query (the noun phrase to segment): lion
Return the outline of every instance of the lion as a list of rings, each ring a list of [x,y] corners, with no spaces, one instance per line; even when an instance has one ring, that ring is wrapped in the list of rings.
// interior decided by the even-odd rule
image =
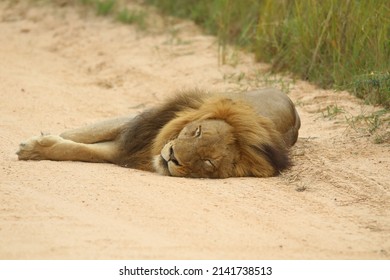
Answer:
[[[158,106],[145,111],[134,117],[112,119],[64,132],[59,135],[40,135],[21,143],[17,153],[19,160],[41,160],[103,162],[116,164],[124,167],[156,172],[162,175],[181,177],[206,178],[251,177],[267,177],[274,176],[290,166],[288,149],[296,143],[301,122],[294,105],[287,95],[277,89],[269,88],[240,93],[208,93],[197,89],[179,93]]]

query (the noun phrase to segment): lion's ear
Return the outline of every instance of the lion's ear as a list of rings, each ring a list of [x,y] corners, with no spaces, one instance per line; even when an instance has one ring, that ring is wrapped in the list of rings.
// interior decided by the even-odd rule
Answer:
[[[254,146],[256,145],[251,146],[255,151],[258,155],[259,154],[265,158],[272,166],[276,171],[281,171],[289,167],[290,166],[290,162],[287,149],[282,145],[262,144],[260,145]]]
[[[196,137],[196,138],[201,136],[202,134],[202,127],[200,124],[195,131],[194,133],[194,137]]]

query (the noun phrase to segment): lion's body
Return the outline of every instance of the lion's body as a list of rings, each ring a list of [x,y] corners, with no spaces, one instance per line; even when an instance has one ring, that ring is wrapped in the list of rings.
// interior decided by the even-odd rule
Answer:
[[[19,159],[26,160],[30,159],[71,160],[95,162],[109,162],[126,167],[157,172],[164,175],[191,177],[202,177],[219,178],[243,176],[268,177],[289,166],[288,148],[296,142],[300,125],[300,119],[291,100],[283,93],[274,89],[265,89],[245,93],[213,94],[196,91],[181,93],[157,107],[142,113],[136,117],[115,119],[64,132],[60,136],[46,135],[32,138],[21,144],[18,153]]]

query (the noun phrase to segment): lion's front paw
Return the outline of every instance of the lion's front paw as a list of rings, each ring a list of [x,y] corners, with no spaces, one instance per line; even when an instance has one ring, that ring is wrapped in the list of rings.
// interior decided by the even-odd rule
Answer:
[[[18,155],[19,160],[40,160],[47,159],[46,152],[51,147],[56,144],[63,140],[61,137],[53,135],[40,135],[42,136],[33,137],[24,142],[19,145],[19,149],[16,154]]]

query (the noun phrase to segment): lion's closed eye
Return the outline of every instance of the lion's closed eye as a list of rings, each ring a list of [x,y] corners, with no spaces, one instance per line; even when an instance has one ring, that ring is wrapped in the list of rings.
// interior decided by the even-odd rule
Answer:
[[[176,166],[180,166],[180,164],[177,159],[173,158],[172,160],[171,158],[171,162],[175,164]]]
[[[204,165],[206,169],[210,170],[214,170],[216,166],[215,165],[211,160],[207,159],[205,160],[203,160]]]

